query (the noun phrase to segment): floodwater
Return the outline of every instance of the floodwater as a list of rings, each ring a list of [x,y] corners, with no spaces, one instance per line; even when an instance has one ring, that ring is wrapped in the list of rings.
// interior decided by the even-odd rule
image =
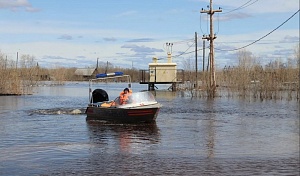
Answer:
[[[33,95],[13,96],[0,96],[0,175],[299,175],[299,101],[272,100],[260,101],[234,98],[217,98],[213,100],[208,100],[204,98],[192,98],[181,92],[158,91],[154,92],[157,99],[163,106],[158,116],[156,123],[151,125],[138,125],[91,123],[86,122],[84,113],[85,107],[88,102],[88,83],[77,83],[69,82],[62,86],[43,86],[35,88]],[[108,85],[103,83],[96,86],[107,90],[111,100],[115,98],[126,85],[122,84],[116,84]],[[134,84],[133,91],[138,91],[148,88],[144,85]],[[76,109],[83,113],[75,114],[71,113]]]

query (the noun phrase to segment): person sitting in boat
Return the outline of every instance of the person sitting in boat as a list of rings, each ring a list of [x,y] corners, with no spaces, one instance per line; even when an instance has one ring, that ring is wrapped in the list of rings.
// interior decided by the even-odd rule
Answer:
[[[127,88],[125,88],[120,94],[120,105],[123,105],[127,103],[128,101],[129,99],[130,101],[130,95],[131,97],[132,90],[131,90]]]

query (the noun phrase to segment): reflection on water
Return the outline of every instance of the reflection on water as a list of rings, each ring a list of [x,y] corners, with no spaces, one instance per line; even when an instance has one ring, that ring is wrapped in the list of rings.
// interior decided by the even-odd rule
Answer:
[[[209,113],[207,117],[207,121],[206,133],[207,145],[206,143],[207,149],[207,157],[209,158],[213,158],[215,154],[214,155],[215,141],[216,136],[215,125],[215,114],[213,113]],[[213,105],[214,101],[212,100],[208,100],[206,105],[208,106],[205,108],[212,110],[210,111],[214,111],[214,107]]]
[[[293,101],[257,101],[229,98],[217,98],[213,100],[198,98],[187,97],[184,92],[157,91],[153,92],[158,102],[163,104],[155,124],[132,125],[86,122],[85,108],[88,102],[87,83],[70,83],[63,86],[38,88],[37,93],[31,96],[0,96],[0,175],[299,175],[299,102]],[[118,95],[125,85],[108,85],[96,84],[100,89],[104,86],[113,90],[108,92],[111,98]],[[133,91],[137,92],[145,88],[138,85],[133,85]]]
[[[157,127],[156,123],[152,124],[123,124],[123,125],[103,123],[99,122],[87,122],[87,125],[89,132],[91,142],[100,146],[103,145],[106,147],[114,148],[114,147],[118,146],[117,151],[119,150],[123,152],[136,153],[140,153],[146,150],[149,145],[158,144],[160,140],[160,136],[158,127]]]

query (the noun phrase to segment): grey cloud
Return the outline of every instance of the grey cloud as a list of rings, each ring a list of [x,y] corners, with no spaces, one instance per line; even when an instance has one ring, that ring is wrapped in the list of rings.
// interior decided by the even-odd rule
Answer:
[[[8,9],[12,11],[17,11],[21,9],[25,9],[25,11],[30,12],[36,12],[40,10],[36,8],[33,8],[31,4],[27,1],[29,0],[13,0],[5,1],[1,0],[0,3],[0,10],[1,8],[4,9]]]
[[[59,61],[66,60],[70,60],[70,59],[59,56],[51,56],[45,55],[47,56],[43,56],[42,59],[51,59],[53,61]]]
[[[87,57],[83,56],[78,56],[75,58],[81,59],[85,59]]]
[[[152,48],[143,46],[140,46],[132,44],[128,44],[124,45],[120,48],[127,48],[134,52],[138,53],[149,54],[153,54],[155,52],[163,52],[163,50],[161,49]]]
[[[134,65],[134,67],[140,68],[145,67],[145,62],[150,62],[152,61],[152,57],[156,56],[158,52],[159,53],[164,52],[164,50],[160,49],[153,48],[144,46],[140,46],[133,44],[126,44],[121,47],[121,48],[125,48],[129,49],[135,53],[131,54],[123,53],[118,53],[122,58],[126,59],[127,63],[127,65],[133,63]]]
[[[68,40],[72,40],[73,38],[71,35],[65,34],[61,36],[57,39]]]
[[[274,48],[279,49],[283,48],[283,46],[279,45],[275,45]]]
[[[273,55],[281,56],[285,56],[288,57],[286,56],[293,55],[294,54],[294,50],[292,49],[278,49],[280,50],[275,50],[273,53]]]
[[[230,45],[226,45],[221,43],[217,44],[216,43],[215,49],[216,47],[216,52],[226,52],[236,49],[236,47]]]
[[[108,38],[107,36],[107,38],[103,38],[104,41],[111,41],[112,42],[117,41],[117,39],[113,37]]]
[[[26,0],[14,0],[6,1],[8,0],[4,1],[2,1],[4,0],[0,1],[0,8],[13,8],[26,7],[31,6],[29,2]]]
[[[284,37],[284,39],[279,42],[283,43],[290,43],[299,42],[299,37],[295,36],[290,36],[288,35]]]

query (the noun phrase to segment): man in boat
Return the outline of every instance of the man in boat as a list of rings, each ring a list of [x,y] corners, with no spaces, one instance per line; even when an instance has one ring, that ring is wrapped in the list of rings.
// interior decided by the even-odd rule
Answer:
[[[127,88],[125,88],[120,94],[119,99],[117,104],[122,105],[124,105],[128,103],[129,101],[130,103],[130,97],[132,93],[132,90],[131,90]],[[116,106],[116,102],[114,101],[110,101],[112,102],[106,102],[101,104],[101,107],[109,107]]]
[[[131,90],[127,88],[125,88],[120,94],[120,104],[122,105],[126,104],[130,97],[132,93],[132,90]]]

